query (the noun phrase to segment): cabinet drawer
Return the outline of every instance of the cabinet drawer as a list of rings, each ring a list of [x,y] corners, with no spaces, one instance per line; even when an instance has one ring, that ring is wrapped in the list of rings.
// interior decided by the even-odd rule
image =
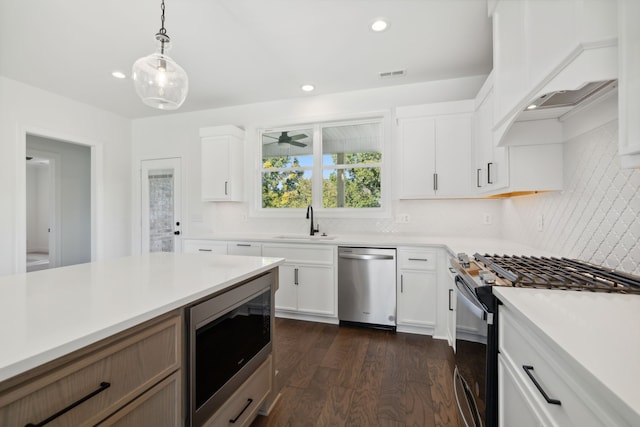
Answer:
[[[223,241],[192,240],[183,240],[183,253],[205,253],[220,254],[227,255],[227,242]]]
[[[182,401],[180,381],[180,371],[173,374],[132,402],[98,425],[101,427],[111,426],[120,427],[139,427],[143,426],[164,427],[174,427],[182,424],[182,417],[181,413]]]
[[[436,251],[430,250],[408,250],[402,249],[398,251],[398,264],[400,269],[425,270],[435,270],[437,266],[437,255]]]
[[[227,254],[230,255],[262,256],[262,244],[254,242],[245,242],[239,241],[237,242],[231,241],[227,243]]]
[[[241,427],[250,425],[271,389],[272,369],[272,357],[270,356],[254,373],[224,404],[205,424],[205,427],[236,426]]]
[[[129,337],[107,343],[98,350],[59,368],[50,371],[31,381],[26,381],[0,395],[0,425],[15,426],[23,426],[29,423],[39,423],[74,403],[82,401],[79,405],[48,423],[48,427],[93,425],[121,407],[179,368],[181,355],[181,324],[180,317],[174,317],[143,330]],[[83,401],[81,400],[95,392],[93,396]]]
[[[510,364],[514,375],[528,392],[538,409],[556,424],[563,426],[593,426],[612,425],[597,416],[603,412],[596,409],[596,405],[587,401],[588,394],[582,390],[570,373],[568,366],[564,365],[552,348],[527,327],[519,322],[509,309],[504,306],[500,306],[500,317],[499,350],[506,363]],[[542,390],[552,399],[560,401],[560,405],[547,402],[536,386],[534,380],[538,382]]]
[[[308,245],[290,245],[268,244],[264,244],[262,250],[263,257],[281,257],[286,259],[288,263],[302,261],[314,263],[333,264],[334,258],[334,252],[333,247],[323,247]]]

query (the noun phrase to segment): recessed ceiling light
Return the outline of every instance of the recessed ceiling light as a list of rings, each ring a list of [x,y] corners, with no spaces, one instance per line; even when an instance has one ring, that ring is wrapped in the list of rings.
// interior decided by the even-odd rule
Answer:
[[[126,78],[126,75],[123,73],[119,71],[115,71],[111,73],[114,78],[122,79]]]
[[[537,105],[536,104],[532,104],[528,106],[527,109],[529,110],[536,109],[537,107]]]
[[[309,92],[314,90],[315,88],[315,86],[310,84],[305,84],[301,86],[301,89],[306,92]]]
[[[389,24],[387,20],[383,18],[377,18],[371,23],[370,27],[372,31],[376,32],[380,32],[384,31],[388,28]]]

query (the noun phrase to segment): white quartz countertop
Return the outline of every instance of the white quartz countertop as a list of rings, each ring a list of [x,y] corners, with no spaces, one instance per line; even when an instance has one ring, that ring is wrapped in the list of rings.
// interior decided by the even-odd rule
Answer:
[[[540,256],[559,256],[556,254],[519,243],[503,239],[468,237],[436,236],[424,235],[413,233],[381,233],[359,234],[340,234],[324,236],[318,235],[312,237],[304,234],[282,233],[214,233],[205,235],[185,236],[182,240],[209,240],[267,242],[271,243],[320,244],[340,246],[366,246],[385,247],[412,246],[441,247],[453,254],[462,252],[472,255],[477,252],[482,254],[486,253],[497,254]]]
[[[220,291],[233,284],[275,267],[282,263],[284,259],[204,254],[181,254],[155,253],[10,276],[0,277],[0,381],[4,380],[158,316]]]
[[[615,294],[537,289],[494,287],[493,292],[503,303],[524,316],[531,328],[538,331],[558,346],[568,360],[578,365],[583,373],[604,386],[623,404],[617,410],[637,422],[640,418],[640,394],[637,387],[640,380],[640,347],[640,295]]]

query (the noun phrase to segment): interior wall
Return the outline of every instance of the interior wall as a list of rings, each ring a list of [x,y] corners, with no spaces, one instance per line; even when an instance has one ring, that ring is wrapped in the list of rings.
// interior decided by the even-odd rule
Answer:
[[[251,185],[254,169],[254,156],[259,146],[257,131],[260,127],[271,127],[351,116],[370,112],[391,111],[400,106],[473,99],[486,77],[476,77],[335,94],[309,97],[185,113],[133,120],[133,145],[135,173],[139,167],[139,159],[151,158],[182,157],[184,166],[183,181],[185,198],[183,235],[191,236],[217,232],[245,232],[258,233],[305,232],[308,228],[308,222],[303,215],[295,219],[258,218],[251,216],[249,203],[202,203],[200,195],[200,144],[199,129],[203,127],[232,124],[245,129],[245,188]],[[317,215],[321,229],[329,233],[360,232],[420,232],[438,235],[449,235],[464,232],[471,236],[488,237],[500,237],[501,202],[494,200],[456,200],[406,201],[392,200],[391,219],[330,219]],[[411,219],[408,224],[396,224],[393,219],[396,213],[408,213]],[[482,226],[482,212],[491,213],[495,219],[492,225]],[[134,217],[139,216],[139,210],[134,203]],[[135,243],[134,251],[139,251],[139,242]],[[133,237],[140,240],[138,230]]]
[[[0,207],[0,275],[15,273],[25,255],[16,251],[16,247],[25,247],[26,221],[24,212],[19,218],[17,213],[25,211],[24,177],[25,171],[25,147],[24,136],[27,132],[80,143],[95,144],[102,153],[102,162],[97,164],[98,172],[96,203],[96,233],[100,237],[96,243],[96,259],[130,255],[131,229],[131,121],[122,117],[16,81],[0,76]]]
[[[80,145],[32,135],[27,135],[27,149],[50,152],[57,155],[59,162],[56,166],[59,192],[57,212],[61,217],[57,219],[60,247],[60,266],[72,265],[91,261],[91,150],[89,146]],[[48,204],[45,200],[43,207],[47,210]]]
[[[565,187],[563,191],[505,200],[503,217],[508,220],[505,224],[505,237],[562,255],[640,275],[640,182],[640,169],[621,169],[618,157],[618,122],[615,118],[616,105],[614,97],[594,109],[572,118],[564,125],[573,132],[564,145],[564,177]],[[542,218],[542,231],[538,226]]]

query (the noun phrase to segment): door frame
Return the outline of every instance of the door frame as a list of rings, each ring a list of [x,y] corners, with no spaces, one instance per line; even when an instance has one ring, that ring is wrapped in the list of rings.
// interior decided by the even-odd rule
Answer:
[[[104,197],[103,192],[103,143],[82,137],[27,125],[23,125],[18,127],[16,142],[16,202],[15,206],[14,267],[15,273],[26,273],[26,239],[27,235],[26,214],[26,147],[27,135],[31,135],[73,144],[87,146],[91,149],[91,181],[90,185],[91,191],[91,262],[101,259],[103,255],[103,241],[104,233],[102,225],[102,210]]]
[[[143,193],[142,178],[142,162],[147,161],[177,160],[179,166],[180,180],[179,184],[180,196],[180,200],[175,200],[173,203],[179,206],[181,215],[180,222],[181,236],[185,235],[184,234],[186,222],[184,220],[186,214],[185,203],[185,182],[183,168],[183,159],[181,155],[157,157],[139,157],[134,164],[136,169],[134,183],[135,188],[132,195],[136,199],[132,204],[135,211],[133,217],[134,217],[133,226],[132,253],[137,254],[142,254],[142,243],[143,221],[142,213]],[[176,237],[174,249],[174,252],[181,252],[181,239]]]

